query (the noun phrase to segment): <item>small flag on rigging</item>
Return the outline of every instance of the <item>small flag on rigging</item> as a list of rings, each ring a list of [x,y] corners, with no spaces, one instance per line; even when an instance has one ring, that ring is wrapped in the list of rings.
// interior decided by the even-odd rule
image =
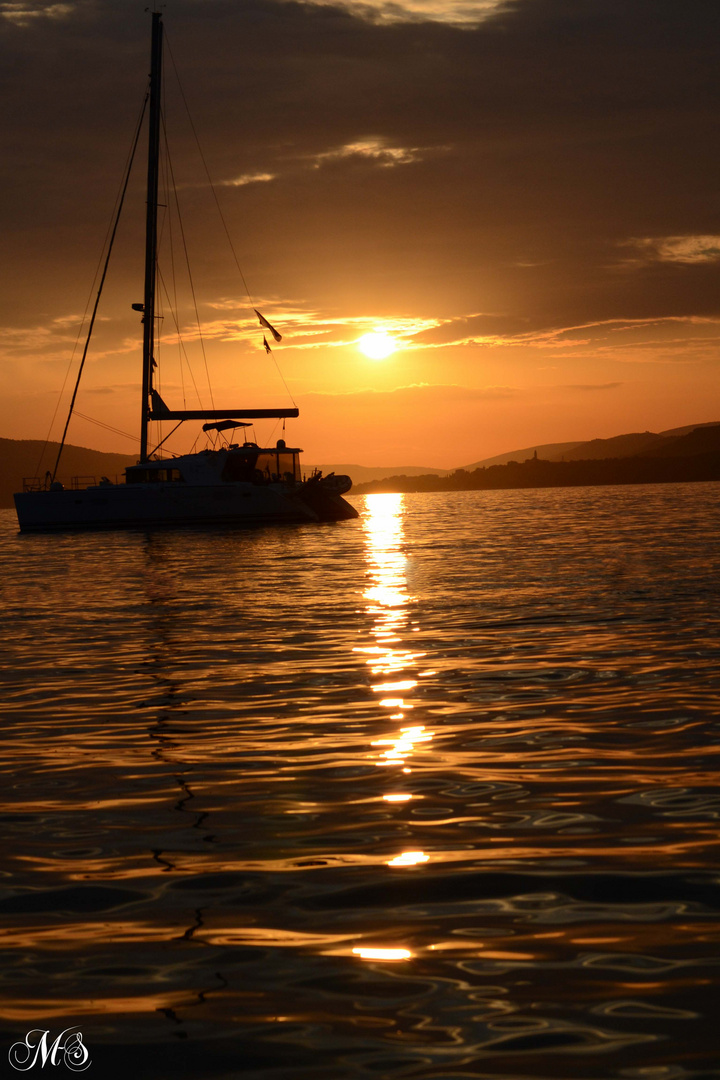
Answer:
[[[255,308],[255,313],[258,317],[260,324],[270,331],[276,342],[280,342],[282,340],[282,336],[277,331],[261,313]]]
[[[272,351],[270,346],[269,345],[265,336],[263,338],[263,344],[265,349],[268,354]]]

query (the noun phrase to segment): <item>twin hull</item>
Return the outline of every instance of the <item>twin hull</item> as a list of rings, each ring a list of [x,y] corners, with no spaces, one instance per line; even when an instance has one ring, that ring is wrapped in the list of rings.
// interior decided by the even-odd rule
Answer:
[[[79,490],[31,491],[14,495],[20,530],[25,531],[71,528],[102,528],[142,526],[308,522],[341,520],[358,516],[356,510],[340,496],[313,488],[306,490],[304,484],[292,489],[282,484],[259,485],[240,482],[208,486],[174,483],[100,485]]]

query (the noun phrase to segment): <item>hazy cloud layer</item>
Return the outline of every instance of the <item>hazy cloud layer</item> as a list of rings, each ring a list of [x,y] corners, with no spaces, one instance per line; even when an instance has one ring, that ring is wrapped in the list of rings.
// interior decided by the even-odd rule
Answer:
[[[282,239],[281,261],[316,240],[311,262],[332,262],[335,273],[367,269],[369,234],[375,251],[402,279],[392,291],[411,294],[409,275],[420,258],[442,276],[452,272],[477,275],[475,286],[462,282],[461,293],[488,294],[515,314],[562,305],[567,314],[617,315],[620,295],[629,314],[655,314],[672,290],[678,310],[705,312],[712,306],[718,280],[702,242],[712,237],[718,157],[714,126],[718,105],[716,70],[720,10],[713,3],[660,0],[523,0],[476,8],[483,17],[473,26],[422,20],[423,4],[416,4],[412,21],[374,24],[363,9],[316,4],[179,0],[166,15],[170,45],[183,71],[183,84],[204,138],[213,176],[239,189],[228,205],[234,226],[249,217],[246,243],[253,255],[264,241]],[[146,63],[148,19],[130,3],[84,2],[76,5],[6,4],[6,143],[15,151],[12,168],[4,168],[12,199],[4,199],[10,232],[79,221],[89,201],[105,211],[109,183],[129,139]],[[641,241],[662,263],[696,264],[698,279],[658,278],[645,265],[619,282],[610,267],[612,249],[641,237],[667,239]],[[299,160],[333,167],[297,177]],[[581,267],[587,284],[578,296],[577,268]]]

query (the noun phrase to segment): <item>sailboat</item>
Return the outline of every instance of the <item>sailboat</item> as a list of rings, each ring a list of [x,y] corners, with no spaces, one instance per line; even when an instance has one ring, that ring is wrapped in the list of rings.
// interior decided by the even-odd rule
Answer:
[[[142,313],[143,331],[140,442],[140,461],[126,469],[123,482],[114,482],[106,478],[86,484],[78,477],[67,487],[56,479],[59,457],[52,475],[24,482],[24,490],[14,496],[20,531],[220,524],[237,525],[267,523],[336,521],[358,517],[357,510],[341,497],[353,484],[348,476],[323,475],[317,471],[305,479],[300,472],[300,448],[288,446],[282,437],[270,448],[248,440],[229,442],[239,433],[244,436],[255,419],[288,419],[299,416],[298,408],[173,409],[165,403],[153,384],[156,308],[163,29],[161,12],[152,12],[149,106],[144,301],[131,306]],[[151,421],[204,421],[203,431],[223,444],[180,456],[162,457],[150,444]],[[281,336],[257,310],[260,322],[276,339]]]

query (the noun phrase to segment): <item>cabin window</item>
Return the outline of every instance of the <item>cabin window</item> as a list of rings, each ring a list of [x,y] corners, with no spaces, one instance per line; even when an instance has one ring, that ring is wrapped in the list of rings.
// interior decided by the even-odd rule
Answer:
[[[298,455],[290,452],[282,452],[277,455],[279,462],[279,471],[281,476],[285,479],[293,479],[297,481],[301,480]]]
[[[300,473],[298,455],[288,451],[267,451],[258,455],[255,468],[261,472],[266,481],[282,479],[300,480]]]
[[[266,481],[277,479],[278,475],[278,471],[277,454],[270,452],[258,454],[255,468],[262,473],[263,477]]]

